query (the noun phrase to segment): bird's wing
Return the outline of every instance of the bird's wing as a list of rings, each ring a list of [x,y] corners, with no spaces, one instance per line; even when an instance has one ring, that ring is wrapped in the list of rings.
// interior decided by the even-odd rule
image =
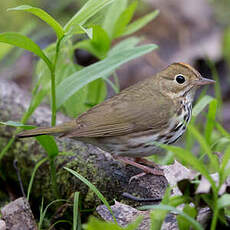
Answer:
[[[151,129],[157,132],[167,126],[168,119],[173,116],[175,108],[172,104],[174,102],[168,97],[164,97],[160,92],[148,85],[140,83],[131,87],[110,99],[94,107],[90,110],[80,116],[76,121],[76,127],[71,131],[64,134],[64,136],[71,137],[99,137],[118,136],[140,131]]]

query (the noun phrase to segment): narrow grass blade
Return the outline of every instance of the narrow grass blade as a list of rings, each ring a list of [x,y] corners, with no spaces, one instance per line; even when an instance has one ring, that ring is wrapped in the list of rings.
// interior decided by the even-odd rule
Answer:
[[[53,230],[56,225],[62,223],[67,223],[71,225],[72,227],[72,223],[70,221],[66,220],[59,220],[57,221],[50,226],[47,230]]]
[[[198,222],[187,214],[183,212],[178,209],[168,205],[159,204],[161,205],[155,205],[143,206],[142,205],[141,210],[153,210],[151,209],[157,210],[161,210],[170,211],[182,216],[183,217],[189,222],[194,229],[199,230],[204,230],[202,226],[201,226],[199,222]]]
[[[79,211],[78,213],[79,205],[79,197],[80,193],[79,192],[75,192],[74,194],[74,198],[73,213],[73,230],[77,230],[78,228],[78,224],[79,226],[78,221]]]
[[[225,180],[225,176],[226,168],[229,163],[230,159],[230,145],[225,151],[224,156],[223,156],[220,168],[220,171],[219,172],[222,177],[222,179],[223,181],[220,181],[220,183],[224,183],[223,182]],[[227,174],[226,176],[228,176]]]
[[[48,160],[48,157],[47,157],[45,158],[44,158],[37,163],[34,168],[31,176],[27,192],[27,199],[29,202],[30,194],[32,187],[35,175],[39,167]]]
[[[197,129],[197,128],[194,127],[196,126],[191,125],[189,126],[188,127],[188,131],[191,132],[191,133],[194,137],[199,143],[204,152],[204,154],[207,154],[210,160],[211,164],[214,169],[214,170],[218,170],[218,166],[219,164],[217,159],[215,155],[213,154],[209,145],[206,141],[205,139]]]
[[[230,133],[224,129],[224,128],[220,123],[216,122],[215,121],[215,125],[218,131],[224,136],[228,138],[230,138]]]
[[[126,27],[131,20],[137,7],[138,3],[138,1],[136,0],[134,0],[122,13],[116,22],[114,26],[114,30],[112,36],[112,38],[117,38],[123,34],[126,28]]]
[[[217,202],[218,206],[218,209],[221,209],[226,207],[230,207],[230,194],[225,194],[218,199],[218,204]]]
[[[177,219],[177,221],[179,229],[188,230],[192,229],[191,228],[191,225],[184,216],[180,215],[178,215],[176,219]],[[183,213],[187,214],[189,216],[193,219],[195,220],[197,213],[196,207],[193,206],[193,207],[188,204],[185,204],[185,205],[183,209]]]
[[[38,226],[38,230],[41,230],[42,229],[42,225],[46,214],[49,207],[54,204],[60,202],[66,202],[66,201],[65,199],[61,199],[55,200],[51,202],[45,207],[44,211],[43,212],[44,199],[42,199],[42,203],[40,211],[40,216]]]
[[[29,125],[25,125],[19,122],[12,121],[8,121],[6,122],[0,122],[1,125],[3,125],[15,127],[19,127],[24,129],[28,129],[26,130],[31,129],[32,129],[36,127],[36,126]]]
[[[206,95],[203,97],[202,97],[194,107],[192,111],[192,116],[196,116],[195,117],[199,115],[204,109],[214,98],[210,96]]]
[[[5,147],[1,150],[0,155],[0,162],[1,160],[10,148],[14,142],[15,140],[15,136],[13,136],[9,141]]]
[[[116,222],[116,220],[112,210],[108,202],[104,196],[102,194],[95,186],[96,185],[94,185],[85,178],[75,171],[71,169],[65,167],[63,168],[72,174],[88,186],[98,197],[104,204],[108,209],[113,217],[115,224]]]
[[[130,34],[134,33],[143,27],[151,21],[155,19],[158,15],[159,14],[159,10],[155,10],[155,11],[144,16],[131,23],[128,25],[127,26],[123,34],[121,35],[123,36],[130,35]]]
[[[205,130],[205,139],[208,145],[212,144],[211,143],[211,136],[213,129],[215,125],[215,121],[217,110],[218,101],[215,99],[214,99],[210,102],[209,106],[209,109],[206,121]]]

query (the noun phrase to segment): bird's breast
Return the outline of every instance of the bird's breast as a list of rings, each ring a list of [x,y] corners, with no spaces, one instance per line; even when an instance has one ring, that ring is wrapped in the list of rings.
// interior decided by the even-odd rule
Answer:
[[[179,136],[180,138],[186,130],[187,126],[191,119],[192,113],[192,106],[191,102],[185,99],[184,99],[180,101],[180,106],[176,114],[171,119],[168,131],[167,132],[171,134],[169,138],[167,139],[166,144],[171,144],[178,140]]]
[[[187,125],[191,119],[192,109],[191,103],[183,99],[180,103],[180,107],[176,113],[168,122],[168,126],[163,128],[162,130],[156,133],[154,130],[150,129],[145,131],[141,131],[121,136],[107,137],[95,138],[93,144],[106,151],[111,153],[113,155],[127,156],[134,157],[141,157],[161,153],[162,149],[155,143],[170,144],[175,142],[185,131]]]

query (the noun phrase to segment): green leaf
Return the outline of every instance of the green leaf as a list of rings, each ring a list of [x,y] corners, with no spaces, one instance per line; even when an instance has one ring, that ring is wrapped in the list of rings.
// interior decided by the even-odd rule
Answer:
[[[138,216],[137,219],[127,226],[123,228],[117,224],[110,222],[103,221],[91,216],[89,219],[88,223],[83,225],[83,229],[88,230],[137,230],[139,226],[143,219],[143,217],[142,216]]]
[[[83,25],[85,22],[99,11],[109,4],[113,2],[115,0],[88,0],[85,5],[71,18],[65,26],[64,29],[65,32],[70,33],[74,33],[75,27],[79,27],[79,25]]]
[[[104,53],[102,57],[100,51],[95,48],[92,44],[91,40],[83,40],[79,42],[75,45],[74,44],[74,49],[82,49],[87,51],[99,59],[103,59],[104,57]]]
[[[41,146],[44,148],[47,153],[49,157],[53,157],[58,155],[59,151],[57,145],[53,136],[43,135],[39,136],[36,137],[36,138]]]
[[[135,221],[131,221],[133,222],[129,224],[124,228],[122,229],[126,230],[136,230],[140,229],[138,228],[141,223],[143,220],[143,215],[142,217],[141,215],[137,217]]]
[[[176,207],[187,202],[188,200],[186,199],[188,198],[182,195],[174,195],[176,196],[171,196],[168,203],[170,206]]]
[[[76,66],[73,62],[72,54],[73,50],[72,42],[68,41],[63,41],[60,48],[60,53],[58,57],[56,68],[56,85],[60,84],[63,80],[76,71]],[[86,85],[78,91],[69,98],[62,106],[61,111],[68,115],[68,116],[75,117],[84,112],[89,108],[86,106],[88,89]],[[49,70],[43,61],[38,61],[36,68],[36,73],[39,78],[38,83],[42,86],[43,96],[49,95],[50,91],[50,77]],[[45,50],[46,54],[50,60],[53,60],[55,56],[55,44],[50,44]]]
[[[47,157],[45,158],[44,158],[37,163],[36,164],[34,167],[31,177],[31,179],[30,179],[28,188],[27,193],[27,197],[26,197],[29,202],[30,194],[32,187],[34,179],[36,172],[40,166],[48,160],[48,157]]]
[[[230,146],[228,146],[228,147],[225,151],[221,164],[219,172],[221,176],[223,181],[220,181],[221,185],[222,184],[224,180],[225,180],[225,174],[226,168],[229,163],[230,159]],[[227,176],[228,176],[230,175],[226,175]]]
[[[83,229],[86,230],[122,230],[124,229],[117,224],[110,222],[103,221],[96,218],[92,216],[91,216],[88,223],[83,225]]]
[[[80,194],[79,192],[75,192],[74,194],[74,198],[73,213],[73,230],[77,230],[79,225],[78,218],[79,220],[79,211],[78,213],[79,207],[79,198]]]
[[[95,26],[93,26],[93,37],[91,41],[93,46],[101,53],[101,56],[105,56],[108,51],[110,47],[110,40],[107,33],[106,32],[103,28],[97,25]]]
[[[84,28],[84,27],[80,25],[80,27],[87,35],[91,40],[93,37],[93,29],[91,28]]]
[[[104,80],[102,79],[98,79],[88,84],[88,88],[87,103],[93,105],[95,105],[101,103],[105,98],[107,94],[107,88]]]
[[[230,133],[224,129],[224,128],[220,123],[216,122],[215,123],[217,129],[221,134],[222,135],[226,137],[226,138],[230,138]]]
[[[52,27],[56,33],[56,34],[59,40],[60,39],[64,36],[64,32],[61,25],[51,16],[46,12],[43,10],[39,8],[33,7],[29,5],[22,5],[15,8],[11,8],[7,9],[10,11],[14,10],[19,11],[24,11],[29,12],[35,15]]]
[[[28,129],[26,130],[31,129],[35,128],[35,126],[29,125],[25,125],[19,122],[12,121],[8,121],[6,122],[0,122],[0,124],[8,126],[17,127],[23,128],[24,129]]]
[[[229,207],[230,205],[230,194],[225,194],[219,198],[217,204],[218,209],[223,209],[221,208]]]
[[[201,226],[199,222],[198,222],[194,219],[192,218],[187,214],[183,212],[178,209],[168,205],[160,204],[158,205],[152,205],[144,206],[140,209],[143,210],[153,210],[151,209],[157,210],[161,210],[170,211],[182,216],[183,216],[190,225],[191,226],[195,229],[198,230],[204,230],[202,226]]]
[[[86,50],[100,59],[101,59],[105,58],[110,47],[110,40],[107,34],[104,30],[104,29],[97,25],[92,27],[93,31],[93,35],[91,40],[84,40],[77,43],[74,47],[76,49],[82,49]]]
[[[104,204],[108,209],[113,217],[113,218],[116,223],[116,218],[115,218],[112,210],[108,202],[104,196],[102,194],[96,187],[95,185],[94,185],[85,178],[75,171],[66,167],[63,168],[72,174],[80,180],[90,188],[98,197]]]
[[[194,107],[192,111],[192,116],[196,117],[197,116],[201,113],[208,104],[210,104],[210,103],[214,98],[210,96],[206,95],[205,96],[201,98],[202,99],[198,101]]]
[[[62,106],[62,111],[66,114],[71,117],[76,117],[84,112],[88,109],[88,106],[86,105],[88,92],[88,88],[89,87],[85,86],[71,96]],[[69,76],[75,72],[76,72],[76,67],[74,63],[73,64],[73,59],[71,54],[72,50],[67,44],[67,47],[64,46],[61,51],[57,64],[56,73],[56,85],[60,84],[63,81]]]
[[[115,24],[113,33],[112,38],[116,38],[123,34],[125,30],[126,27],[131,20],[135,11],[137,7],[138,2],[137,0],[133,2],[132,2],[120,16],[118,19]]]
[[[151,230],[160,230],[161,228],[165,218],[168,212],[167,210],[158,210],[160,209],[152,211],[151,211],[150,215],[151,223]],[[168,204],[169,202],[171,192],[171,188],[169,186],[166,190],[166,191],[162,200],[161,204]],[[142,206],[141,208],[143,208]]]
[[[205,131],[205,137],[207,144],[211,145],[211,136],[213,129],[215,125],[215,120],[217,109],[218,101],[215,99],[214,99],[210,102],[209,107],[209,109],[206,122]]]
[[[161,230],[161,227],[165,218],[165,215],[166,217],[168,211],[162,210],[153,210],[155,211],[151,211],[150,214],[151,224],[151,228],[149,229],[154,230]]]
[[[10,32],[0,33],[0,42],[2,42],[16,46],[32,52],[38,56],[43,59],[44,62],[48,65],[49,69],[52,69],[52,64],[50,61],[37,44],[35,43],[29,38],[28,37],[18,33]]]
[[[157,48],[157,46],[152,44],[153,45],[145,45],[121,52],[118,54],[113,55],[101,61],[87,67],[71,75],[58,85],[56,98],[57,100],[57,108],[64,104],[68,98],[69,98],[80,89],[89,83],[97,79],[102,78],[106,76],[113,71],[118,67],[123,64],[135,58],[145,54]]]
[[[214,169],[214,170],[218,170],[218,166],[219,164],[217,159],[215,155],[213,154],[211,149],[209,145],[205,139],[194,125],[189,125],[188,127],[188,131],[191,132],[191,133],[194,137],[199,143],[205,154],[207,154],[210,160],[211,164]]]
[[[43,211],[44,200],[42,197],[42,203],[40,209],[40,215],[38,225],[38,230],[44,229],[42,228],[43,222],[44,220],[49,207],[50,207],[55,204],[59,202],[65,202],[66,204],[66,200],[62,199],[60,199],[54,200],[47,205]]]
[[[128,38],[123,40],[111,48],[108,54],[108,55],[112,55],[122,52],[120,51],[128,50],[135,47],[141,40],[140,38],[136,37],[130,37]]]
[[[62,106],[62,111],[69,116],[74,118],[86,111],[89,107],[87,106],[87,102],[88,88],[89,87],[85,86],[82,88],[73,95],[67,100],[66,101]]]
[[[143,27],[158,16],[159,12],[159,10],[155,10],[155,11],[144,16],[138,19],[132,23],[128,24],[125,30],[122,35],[124,36],[129,35],[137,31]]]
[[[211,148],[214,152],[223,152],[230,143],[230,138],[222,137],[215,139],[214,143],[212,143]]]
[[[10,45],[6,43],[0,43],[0,62],[1,60],[2,59],[11,51],[13,47]]]
[[[190,230],[191,228],[190,224],[187,220],[187,219],[180,215],[178,215],[177,218],[178,226],[180,230]],[[197,215],[197,211],[196,211],[195,207],[191,207],[189,204],[185,204],[184,209],[183,207],[183,212],[187,214],[192,218],[195,219],[196,215]]]
[[[106,31],[111,39],[114,31],[114,26],[117,20],[120,16],[122,12],[126,9],[127,5],[127,0],[117,0],[113,2],[107,11],[105,17],[103,24],[103,27],[105,31]]]

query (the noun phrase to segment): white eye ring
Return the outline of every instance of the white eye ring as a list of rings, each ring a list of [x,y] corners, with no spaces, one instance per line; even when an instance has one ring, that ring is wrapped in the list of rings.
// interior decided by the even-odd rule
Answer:
[[[185,81],[185,77],[181,74],[177,74],[179,75],[176,75],[175,79],[178,84],[183,84]]]

